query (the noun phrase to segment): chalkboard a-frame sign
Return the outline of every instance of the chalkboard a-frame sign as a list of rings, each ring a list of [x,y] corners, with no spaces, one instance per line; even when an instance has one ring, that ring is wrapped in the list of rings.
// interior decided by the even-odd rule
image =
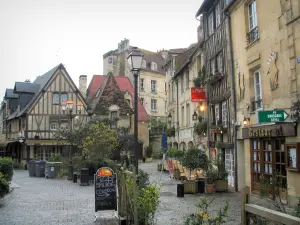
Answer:
[[[99,169],[98,169],[95,175],[94,174],[95,192],[95,212],[99,211],[110,210],[117,210],[117,204],[116,187],[117,189],[116,180],[116,175],[112,169],[108,167],[103,167]]]

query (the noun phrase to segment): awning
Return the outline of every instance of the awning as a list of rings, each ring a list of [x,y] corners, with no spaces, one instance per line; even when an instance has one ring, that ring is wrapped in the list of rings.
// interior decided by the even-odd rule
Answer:
[[[50,140],[26,140],[25,143],[27,145],[69,145],[71,144],[66,141]]]

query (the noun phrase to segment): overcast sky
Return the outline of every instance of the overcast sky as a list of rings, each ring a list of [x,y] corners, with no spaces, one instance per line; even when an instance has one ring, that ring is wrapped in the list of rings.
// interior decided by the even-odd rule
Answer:
[[[6,88],[12,88],[15,81],[24,81],[29,78],[32,82],[39,75],[43,74],[61,62],[65,65],[67,70],[77,85],[79,75],[84,74],[88,75],[88,82],[93,74],[102,74],[102,57],[104,53],[117,48],[119,42],[125,38],[129,39],[131,45],[152,51],[156,51],[163,48],[165,49],[186,47],[197,40],[197,27],[199,23],[194,17],[203,0],[153,0],[149,1],[141,0],[58,0],[0,0],[0,73],[1,77],[0,88],[0,98],[2,99]]]

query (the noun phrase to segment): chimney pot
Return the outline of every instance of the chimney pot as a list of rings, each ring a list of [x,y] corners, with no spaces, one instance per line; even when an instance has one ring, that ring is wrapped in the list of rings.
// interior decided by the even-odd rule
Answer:
[[[87,82],[87,75],[80,75],[79,78],[79,90],[83,96],[85,98],[86,98]]]

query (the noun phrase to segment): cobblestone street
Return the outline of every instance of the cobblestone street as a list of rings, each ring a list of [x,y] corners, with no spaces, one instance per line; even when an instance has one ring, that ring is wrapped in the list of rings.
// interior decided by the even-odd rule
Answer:
[[[100,224],[100,220],[95,223],[93,222],[94,216],[94,192],[93,185],[89,186],[81,186],[66,180],[55,180],[40,178],[33,178],[28,176],[28,171],[17,170],[14,174],[13,181],[15,188],[10,194],[0,201],[0,225],[37,225],[46,224],[53,225],[57,224],[68,225],[74,224],[85,225]],[[140,164],[140,167],[151,174],[151,180],[162,184],[161,197],[161,201],[157,216],[157,225],[179,225],[183,224],[182,220],[186,214],[195,212],[198,201],[200,195],[187,195],[183,198],[178,199],[176,196],[176,184],[179,182],[170,179],[168,173],[156,171],[156,162]],[[226,193],[222,194],[215,194],[216,200],[214,205],[216,210],[228,200],[230,205],[229,208],[229,220],[228,225],[236,225],[240,224],[240,197],[238,193]],[[112,222],[102,222],[101,225],[113,225],[118,223]]]

